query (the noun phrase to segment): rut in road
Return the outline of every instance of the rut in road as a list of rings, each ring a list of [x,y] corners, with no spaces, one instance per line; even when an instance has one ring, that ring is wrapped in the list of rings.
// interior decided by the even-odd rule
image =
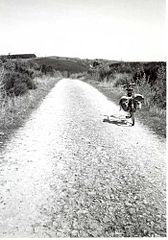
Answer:
[[[113,114],[117,117],[120,113],[118,107],[99,92],[88,84],[78,80],[62,79],[44,100],[40,107],[33,113],[24,126],[20,128],[1,151],[0,160],[0,237],[84,237],[153,236],[166,236],[166,200],[165,140],[160,139],[138,122],[133,128],[123,123],[119,125],[115,121],[110,123],[103,121],[105,115]]]

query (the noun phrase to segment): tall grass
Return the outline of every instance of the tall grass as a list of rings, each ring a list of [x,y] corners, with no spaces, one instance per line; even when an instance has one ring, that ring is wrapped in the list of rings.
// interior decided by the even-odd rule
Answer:
[[[42,73],[40,68],[37,63],[35,63],[19,60],[6,60],[5,62],[1,62],[0,69],[0,132],[5,131],[5,129],[14,128],[21,125],[28,114],[33,108],[35,108],[40,101],[49,91],[61,77],[61,73],[54,71],[50,77],[50,72],[46,72],[46,75]]]
[[[106,72],[107,73],[105,77],[101,79],[99,78],[96,79],[96,87],[111,99],[117,103],[119,102],[120,97],[126,94],[125,90],[122,86],[127,82],[125,81],[131,82],[135,82],[136,84],[134,91],[135,93],[139,93],[144,95],[144,102],[142,105],[142,109],[136,113],[137,117],[145,124],[147,125],[153,130],[161,136],[166,136],[166,63],[153,63],[155,62],[147,64],[148,69],[144,69],[146,65],[142,63],[138,63],[134,64],[132,69],[130,63],[127,63],[125,68],[124,64],[118,63],[113,69]],[[89,72],[86,78],[87,79],[90,77],[89,83],[93,84],[92,83],[92,79],[94,79]],[[99,70],[97,67],[96,71],[99,72]]]
[[[165,63],[159,63],[161,64],[155,63],[150,63],[150,64],[147,69],[145,64],[141,63],[134,65],[133,66],[132,70],[131,72],[131,67],[132,65],[128,63],[122,64],[124,63],[118,63],[116,69],[116,67],[112,69],[108,70],[107,71],[107,66],[104,67],[104,73],[103,71],[103,67],[95,69],[90,73],[90,77],[95,80],[99,81],[101,86],[103,84],[107,86],[112,86],[116,88],[119,88],[127,82],[125,81],[131,82],[135,82],[136,86],[135,91],[140,93],[144,95],[145,99],[145,105],[149,107],[153,107],[155,106],[161,109],[166,109],[166,67]],[[100,74],[103,72],[104,76],[103,73],[100,78]]]
[[[37,87],[36,91],[29,91],[25,94],[21,96],[15,96],[11,98],[11,97],[6,95],[2,102],[1,100],[0,109],[1,114],[0,117],[0,128],[10,128],[20,126],[27,115],[39,102],[48,92],[55,84],[58,80],[59,78],[59,74],[56,79],[56,77],[49,77],[44,76],[43,78],[36,77],[35,81],[38,87]]]

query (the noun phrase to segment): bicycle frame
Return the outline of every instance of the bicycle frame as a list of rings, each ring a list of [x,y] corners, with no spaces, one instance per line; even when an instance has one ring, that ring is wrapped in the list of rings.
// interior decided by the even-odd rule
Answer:
[[[135,114],[136,110],[141,108],[141,104],[144,99],[143,95],[139,94],[134,94],[133,88],[135,85],[135,83],[129,83],[127,82],[125,86],[124,84],[124,88],[126,88],[127,94],[127,96],[122,96],[120,99],[119,106],[120,104],[120,110],[122,109],[130,114],[125,118],[131,118],[132,122],[132,127],[135,123]]]

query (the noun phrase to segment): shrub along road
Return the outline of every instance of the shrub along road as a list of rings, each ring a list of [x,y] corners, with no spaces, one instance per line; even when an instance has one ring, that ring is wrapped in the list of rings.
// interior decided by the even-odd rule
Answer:
[[[63,79],[59,81],[36,111],[35,110],[24,126],[20,128],[1,151],[0,160],[0,237],[107,237],[166,236],[166,198],[165,139],[160,139],[138,122],[133,128],[118,118],[122,115],[117,106],[88,84],[78,80]],[[110,122],[104,115],[114,115]]]

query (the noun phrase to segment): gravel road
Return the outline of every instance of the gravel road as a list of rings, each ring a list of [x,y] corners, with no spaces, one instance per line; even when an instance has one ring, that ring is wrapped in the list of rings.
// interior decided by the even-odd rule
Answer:
[[[99,92],[88,84],[78,80],[63,79],[59,81],[36,111],[35,110],[24,126],[17,131],[1,150],[0,157],[0,237],[115,237],[166,236],[166,161],[165,157],[166,149],[165,139],[160,139],[139,122],[133,127],[123,121],[121,117],[124,113],[119,111],[118,107]],[[113,115],[108,122],[106,115]]]

